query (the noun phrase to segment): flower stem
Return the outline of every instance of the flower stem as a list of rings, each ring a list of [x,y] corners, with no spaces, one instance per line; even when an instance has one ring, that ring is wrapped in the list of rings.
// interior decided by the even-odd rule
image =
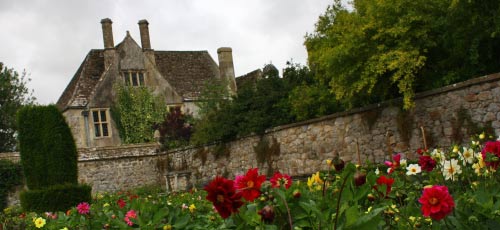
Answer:
[[[291,216],[290,209],[286,200],[280,193],[276,193],[283,201],[287,211],[288,219],[290,227],[290,230],[293,230],[293,224]]]
[[[340,204],[342,193],[345,187],[345,185],[349,177],[349,172],[344,179],[344,180],[340,189],[336,207],[336,213],[335,217],[334,230],[338,229],[337,228],[337,224],[339,213],[340,208]]]

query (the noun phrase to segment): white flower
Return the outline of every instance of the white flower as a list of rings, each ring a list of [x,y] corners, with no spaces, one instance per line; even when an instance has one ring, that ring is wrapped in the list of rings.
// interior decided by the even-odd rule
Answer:
[[[407,167],[406,168],[407,170],[406,175],[415,175],[421,172],[421,167],[417,164],[411,164]]]
[[[435,149],[431,152],[431,156],[434,160],[442,165],[443,165],[445,160],[446,160],[444,152],[439,149]]]
[[[469,164],[470,164],[474,163],[474,159],[476,154],[474,153],[473,149],[469,148],[468,150],[466,147],[463,147],[463,153],[462,151],[459,155],[462,161],[467,162]]]
[[[457,177],[456,175],[460,174],[462,172],[461,169],[460,165],[458,165],[458,160],[456,159],[452,159],[448,161],[446,161],[444,162],[442,171],[446,181],[450,179],[455,180],[457,179]]]
[[[400,166],[402,167],[406,167],[407,165],[407,160],[406,159],[402,159],[401,161],[400,159]]]
[[[379,175],[380,172],[378,166],[375,171],[375,174],[378,175]]]

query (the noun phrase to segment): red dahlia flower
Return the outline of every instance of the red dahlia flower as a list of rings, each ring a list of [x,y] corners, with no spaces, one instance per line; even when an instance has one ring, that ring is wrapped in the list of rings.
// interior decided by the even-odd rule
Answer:
[[[387,177],[383,175],[382,175],[376,180],[377,185],[386,185],[386,191],[385,196],[389,196],[387,195],[391,192],[392,184],[394,183],[394,179],[389,177]],[[375,186],[375,189],[377,189],[377,186]]]
[[[418,165],[419,164],[421,168],[421,169],[426,171],[429,172],[433,170],[436,165],[436,161],[429,156],[423,155],[419,157]]]
[[[235,187],[238,192],[241,193],[244,198],[249,201],[252,201],[260,196],[260,191],[261,185],[266,179],[265,175],[259,175],[258,172],[258,168],[252,168],[254,169],[249,169],[245,175],[243,176],[240,175],[235,177]]]
[[[280,172],[276,172],[270,180],[272,187],[277,188],[278,188],[282,185],[284,185],[286,189],[290,188],[291,184],[292,184],[292,180],[290,176],[286,174],[281,174]]]
[[[455,206],[452,196],[450,195],[446,186],[435,185],[428,188],[424,188],[422,196],[418,200],[422,205],[421,209],[423,216],[430,217],[435,220],[441,220],[447,215],[452,212],[452,211]]]
[[[500,158],[500,141],[489,141],[485,143],[485,146],[482,151],[482,156],[486,166],[492,167],[495,169],[497,169],[500,164],[500,160],[490,160],[492,159],[487,157],[487,153],[489,153],[493,155],[498,158]]]
[[[126,203],[123,199],[119,198],[121,199],[117,200],[117,203],[120,208],[124,208],[126,205]]]
[[[234,185],[234,181],[226,179],[222,177],[217,176],[217,177],[206,186],[205,186],[204,190],[206,190],[208,194],[206,197],[206,199],[212,202],[215,208],[220,215],[224,219],[228,218],[232,213],[236,213],[243,204],[241,200],[241,194],[236,192]]]

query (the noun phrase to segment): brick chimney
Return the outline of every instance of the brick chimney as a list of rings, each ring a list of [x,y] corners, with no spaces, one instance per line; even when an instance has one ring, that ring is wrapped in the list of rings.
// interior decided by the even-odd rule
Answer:
[[[229,47],[222,47],[217,50],[219,63],[219,68],[221,79],[225,80],[228,84],[228,90],[230,90],[230,95],[235,95],[237,90],[236,85],[234,69],[232,53],[232,49]]]
[[[107,18],[101,20],[103,35],[104,47],[105,49],[114,48],[113,34],[112,29],[112,23],[111,19]]]
[[[150,39],[149,34],[149,30],[148,26],[149,24],[147,20],[143,19],[138,22],[140,31],[141,43],[143,50],[146,50],[151,49]]]

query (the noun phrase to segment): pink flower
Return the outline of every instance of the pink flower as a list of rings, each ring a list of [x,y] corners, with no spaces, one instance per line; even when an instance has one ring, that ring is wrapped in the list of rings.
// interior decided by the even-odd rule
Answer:
[[[245,175],[243,176],[240,175],[235,177],[235,189],[248,201],[252,201],[256,198],[260,196],[260,191],[261,185],[266,179],[267,178],[263,175],[259,175],[258,172],[258,168],[252,168],[254,169],[249,169]]]
[[[81,215],[85,214],[89,214],[90,210],[90,206],[87,202],[83,202],[77,205],[77,209],[78,213],[83,214]]]
[[[126,214],[124,218],[124,221],[128,224],[126,225],[132,226],[134,223],[129,219],[133,219],[137,218],[137,214],[135,210],[129,210]]]
[[[276,172],[270,180],[272,187],[278,188],[282,186],[282,185],[285,186],[286,189],[290,188],[292,181],[290,176],[286,174],[281,174],[280,172]]]
[[[446,186],[435,185],[428,188],[424,188],[422,196],[418,200],[422,205],[421,209],[423,216],[430,217],[435,220],[439,220],[443,219],[446,215],[450,214],[455,206],[453,199],[449,193]]]
[[[385,161],[384,164],[389,167],[388,172],[390,175],[398,166],[399,168],[401,158],[401,154],[399,153],[393,156],[393,161]]]

